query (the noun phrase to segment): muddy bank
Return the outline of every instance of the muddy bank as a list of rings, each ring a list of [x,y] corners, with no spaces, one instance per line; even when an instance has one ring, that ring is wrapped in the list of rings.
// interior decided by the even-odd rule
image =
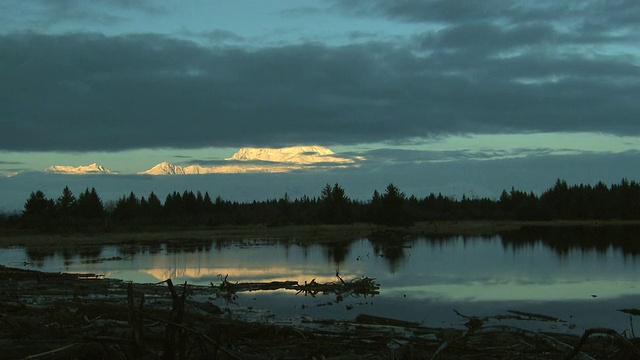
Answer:
[[[167,281],[157,284],[134,284],[114,279],[105,279],[92,274],[53,274],[0,266],[0,358],[21,359],[59,359],[82,358],[109,359],[312,359],[430,359],[434,358],[445,359],[562,359],[569,355],[582,359],[627,359],[640,354],[636,339],[627,340],[617,333],[587,337],[582,344],[579,336],[532,332],[512,327],[491,325],[485,320],[461,314],[461,324],[467,324],[459,329],[444,329],[426,328],[419,324],[362,314],[349,321],[318,320],[307,318],[294,321],[252,321],[246,312],[258,310],[229,307],[221,308],[213,304],[214,287],[177,284]],[[596,335],[604,332],[595,328]]]

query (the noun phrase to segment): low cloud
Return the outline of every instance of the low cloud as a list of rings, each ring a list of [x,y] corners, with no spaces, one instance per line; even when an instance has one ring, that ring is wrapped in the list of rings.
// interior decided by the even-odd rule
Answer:
[[[8,161],[4,161],[0,160],[0,166],[3,165],[20,165],[24,164],[24,162]]]
[[[528,157],[543,157],[557,155],[575,155],[590,154],[591,152],[580,151],[572,149],[530,148],[515,148],[513,149],[496,149],[474,150],[466,149],[441,151],[433,150],[380,149],[367,151],[364,155],[367,159],[367,163],[371,164],[382,163],[395,163],[399,164],[406,163],[424,163],[449,162],[469,160],[473,161],[477,160],[482,161],[509,159],[514,159]]]

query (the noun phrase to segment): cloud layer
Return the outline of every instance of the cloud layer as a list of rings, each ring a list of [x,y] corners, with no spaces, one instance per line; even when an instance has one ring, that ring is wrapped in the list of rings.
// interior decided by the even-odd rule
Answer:
[[[25,151],[109,151],[155,147],[196,148],[211,146],[281,146],[310,143],[326,145],[389,141],[463,133],[598,132],[639,135],[640,51],[637,39],[640,4],[623,0],[600,10],[601,2],[449,1],[352,1],[333,2],[333,10],[347,16],[424,26],[401,40],[380,36],[345,45],[308,41],[263,47],[215,46],[165,34],[127,34],[112,36],[83,32],[56,34],[41,32],[7,32],[0,36],[0,110],[0,150]],[[141,5],[133,11],[162,15],[161,9]],[[214,29],[210,34],[240,39],[231,31]],[[76,13],[65,8],[64,15],[71,18]],[[64,8],[48,9],[50,15]]]

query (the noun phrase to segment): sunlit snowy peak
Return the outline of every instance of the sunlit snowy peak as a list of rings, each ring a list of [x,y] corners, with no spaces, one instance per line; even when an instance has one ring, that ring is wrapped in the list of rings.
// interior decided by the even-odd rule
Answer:
[[[73,167],[75,166],[58,165],[54,165],[49,167],[45,169],[46,172],[60,174],[78,175],[93,174],[115,174],[115,173],[104,167],[95,163],[91,163],[93,164],[82,166]]]
[[[166,162],[161,163],[148,170],[137,173],[144,175],[175,175],[225,173],[277,173],[288,172],[296,170],[326,167],[343,167],[352,165],[357,161],[352,158],[338,156],[330,149],[320,146],[296,146],[283,148],[242,148],[231,157],[224,159],[227,164],[205,167],[198,165],[191,165],[184,167]]]

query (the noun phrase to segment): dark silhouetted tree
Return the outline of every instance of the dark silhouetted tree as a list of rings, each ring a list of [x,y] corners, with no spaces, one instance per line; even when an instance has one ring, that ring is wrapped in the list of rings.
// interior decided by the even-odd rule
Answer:
[[[202,205],[204,214],[205,213],[212,213],[214,209],[214,206],[210,196],[208,192],[205,192],[205,194],[203,198],[203,203]]]
[[[156,194],[153,192],[151,192],[148,197],[146,201],[146,205],[143,206],[141,201],[141,212],[143,216],[154,220],[158,219],[162,215],[163,211],[163,206]]]
[[[346,195],[345,190],[336,182],[333,187],[328,184],[322,189],[321,194],[318,201],[320,220],[322,223],[331,224],[339,224],[350,223],[352,222],[351,201]]]
[[[413,219],[411,219],[410,215],[407,211],[406,206],[406,195],[397,188],[394,184],[390,183],[387,187],[382,197],[382,203],[386,218],[385,224],[390,225],[406,225],[413,224]]]
[[[123,196],[117,200],[114,210],[114,214],[117,219],[124,223],[131,223],[136,222],[140,214],[141,202],[132,191],[128,197]]]
[[[64,217],[70,216],[73,212],[75,208],[76,204],[76,199],[74,195],[71,191],[67,185],[63,190],[62,195],[57,199],[56,204],[56,208],[59,214]]]
[[[40,190],[31,193],[24,206],[23,216],[30,219],[36,220],[40,220],[51,219],[55,214],[55,204],[53,200],[46,198],[45,194]]]
[[[98,195],[94,187],[90,191],[87,187],[85,191],[78,196],[77,203],[77,212],[79,217],[87,219],[94,219],[103,217],[104,213],[104,209],[102,201]]]
[[[190,215],[194,215],[198,213],[199,211],[198,201],[196,195],[191,191],[184,191],[183,196],[182,194],[183,209],[186,214]]]
[[[377,191],[375,191],[371,202],[372,218],[374,223],[382,224],[392,226],[396,226],[409,225],[415,223],[410,213],[407,208],[407,202],[406,195],[397,188],[394,184],[390,183],[385,190],[385,192],[381,197]]]

